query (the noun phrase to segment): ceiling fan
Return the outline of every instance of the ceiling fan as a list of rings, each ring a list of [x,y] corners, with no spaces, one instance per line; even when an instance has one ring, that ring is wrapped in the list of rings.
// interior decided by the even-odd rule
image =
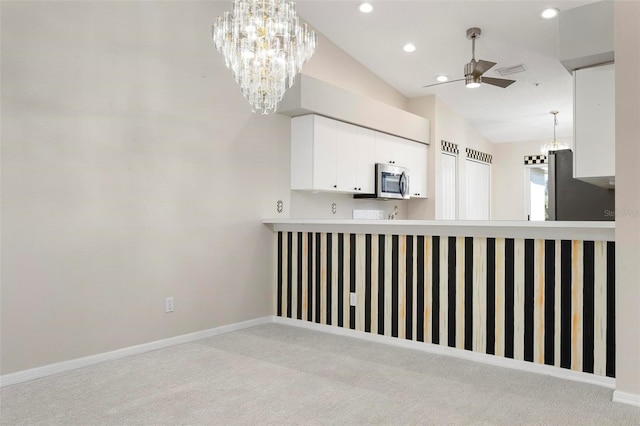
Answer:
[[[464,78],[423,86],[424,88],[460,81],[465,81],[466,87],[471,88],[479,87],[481,83],[485,83],[503,88],[505,88],[515,82],[515,80],[487,77],[483,77],[483,74],[495,65],[497,63],[488,61],[475,59],[475,40],[481,36],[481,29],[474,27],[468,29],[466,33],[468,39],[472,39],[472,58],[470,62],[465,65]]]

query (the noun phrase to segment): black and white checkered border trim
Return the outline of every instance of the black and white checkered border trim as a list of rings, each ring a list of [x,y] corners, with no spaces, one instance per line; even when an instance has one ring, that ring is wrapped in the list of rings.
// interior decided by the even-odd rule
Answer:
[[[466,148],[466,154],[467,158],[487,163],[491,164],[492,162],[492,155],[490,154],[484,153],[470,148]]]
[[[543,155],[531,155],[529,156],[525,156],[524,159],[524,164],[527,165],[543,164],[547,164],[547,156]]]
[[[458,145],[444,140],[441,140],[441,150],[444,152],[452,153],[457,155],[459,152]]]

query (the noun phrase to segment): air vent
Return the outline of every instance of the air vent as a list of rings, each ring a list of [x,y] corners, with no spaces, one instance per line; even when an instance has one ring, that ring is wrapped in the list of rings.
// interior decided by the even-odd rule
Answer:
[[[502,76],[506,76],[519,73],[526,71],[526,68],[524,64],[520,64],[518,65],[501,68],[495,70],[498,74]]]

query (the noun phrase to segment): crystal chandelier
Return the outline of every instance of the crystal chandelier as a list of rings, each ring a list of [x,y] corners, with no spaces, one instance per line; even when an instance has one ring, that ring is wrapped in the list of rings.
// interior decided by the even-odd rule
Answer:
[[[223,55],[226,66],[232,71],[235,81],[240,85],[242,93],[251,105],[253,112],[259,111],[264,114],[275,112],[286,90],[293,85],[296,75],[300,72],[303,65],[312,57],[316,44],[316,33],[306,24],[300,24],[293,0],[234,0],[232,12],[225,12],[223,16],[217,18],[213,26],[213,40],[218,51]]]
[[[549,111],[554,117],[554,125],[553,142],[547,143],[543,145],[540,149],[541,153],[547,156],[549,152],[558,150],[569,149],[568,144],[562,143],[557,142],[556,137],[556,128],[558,124],[557,115],[560,112],[556,111]]]

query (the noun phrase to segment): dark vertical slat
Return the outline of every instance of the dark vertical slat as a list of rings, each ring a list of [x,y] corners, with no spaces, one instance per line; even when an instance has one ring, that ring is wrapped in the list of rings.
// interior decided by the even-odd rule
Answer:
[[[571,325],[572,309],[571,297],[572,295],[571,288],[572,270],[571,272],[572,262],[572,245],[570,240],[561,240],[561,316],[560,320],[561,324],[560,331],[560,367],[571,369],[571,343],[572,323]]]
[[[465,306],[464,317],[464,346],[466,350],[473,350],[473,237],[465,237],[465,248],[464,277],[465,287],[464,302]]]
[[[371,332],[371,308],[372,286],[372,271],[371,267],[372,263],[372,234],[366,234],[365,237],[365,325],[365,332]]]
[[[555,359],[555,268],[555,240],[545,240],[544,269],[545,278],[544,299],[545,304],[544,309],[544,326],[545,330],[544,337],[544,362],[548,365],[554,365]]]
[[[524,268],[524,319],[524,360],[529,361],[533,361],[534,349],[534,308],[535,304],[534,287],[535,283],[534,278],[535,265],[534,260],[534,239],[525,239]]]
[[[326,324],[331,325],[332,323],[332,286],[333,282],[332,271],[333,267],[332,250],[332,244],[333,242],[332,233],[326,233],[326,248],[327,246],[326,256],[327,257],[326,264]]]
[[[606,375],[609,377],[615,377],[615,354],[616,350],[615,333],[615,246],[615,242],[607,242],[607,276],[606,280],[607,286],[607,307],[606,352]]]
[[[431,258],[432,266],[432,316],[431,320],[432,328],[432,343],[439,344],[440,339],[439,336],[439,324],[440,302],[440,255],[439,257],[440,240],[440,236],[432,236],[432,254]]]
[[[392,337],[398,337],[398,278],[399,274],[398,273],[399,262],[398,258],[399,252],[399,235],[392,235],[392,283],[391,294],[392,292],[391,313]]]
[[[594,369],[594,311],[595,307],[594,292],[594,268],[595,262],[594,241],[584,241],[583,244],[583,334],[583,363],[583,371],[589,373],[593,373]]]
[[[514,358],[514,269],[515,265],[514,260],[514,239],[507,238],[505,241],[505,325],[505,347],[504,349],[505,357],[510,358]]]
[[[405,265],[406,269],[405,292],[405,338],[411,340],[413,339],[413,250],[414,252],[413,245],[414,237],[408,235],[406,238],[406,260]]]
[[[292,283],[293,279],[292,274],[292,261],[293,257],[292,248],[292,243],[293,237],[292,232],[288,232],[287,235],[287,308],[286,310],[288,319],[292,317]]]
[[[338,315],[338,326],[343,328],[344,324],[344,258],[344,234],[339,232],[338,237],[338,293],[337,297]]]
[[[277,292],[277,315],[282,317],[282,301],[283,279],[282,273],[283,263],[283,234],[280,230],[277,235]]]
[[[378,314],[377,318],[378,324],[378,334],[384,335],[385,313],[384,307],[385,281],[384,283],[385,271],[385,235],[378,235],[378,242],[379,246],[378,253]]]
[[[296,318],[300,320],[302,319],[302,280],[303,276],[302,271],[302,263],[303,259],[302,255],[303,251],[303,232],[296,232],[297,245],[298,249],[296,254],[297,262],[297,275],[296,279],[297,295],[297,307]]]
[[[448,237],[449,246],[448,247],[448,346],[455,347],[456,331],[456,251],[456,237]]]
[[[425,273],[424,252],[425,236],[418,236],[417,239],[416,255],[417,259],[416,272],[417,286],[416,293],[417,300],[416,306],[417,310],[416,315],[417,315],[416,328],[416,339],[421,342],[424,342],[424,318],[425,310],[424,299]]]
[[[495,238],[487,238],[487,248],[486,257],[487,261],[486,278],[486,292],[487,296],[486,317],[486,354],[495,354],[495,319],[496,315],[495,308],[495,255]]]
[[[322,258],[321,253],[321,233],[315,233],[315,279],[316,277],[315,286],[316,302],[315,309],[315,322],[320,324],[321,320],[321,262]]]
[[[350,293],[356,293],[356,253],[357,249],[356,244],[356,234],[350,234]],[[355,329],[356,317],[356,306],[350,306],[349,324],[350,329]]]
[[[307,235],[307,248],[308,246],[307,255],[307,321],[313,322],[313,258],[313,235],[310,231]]]

